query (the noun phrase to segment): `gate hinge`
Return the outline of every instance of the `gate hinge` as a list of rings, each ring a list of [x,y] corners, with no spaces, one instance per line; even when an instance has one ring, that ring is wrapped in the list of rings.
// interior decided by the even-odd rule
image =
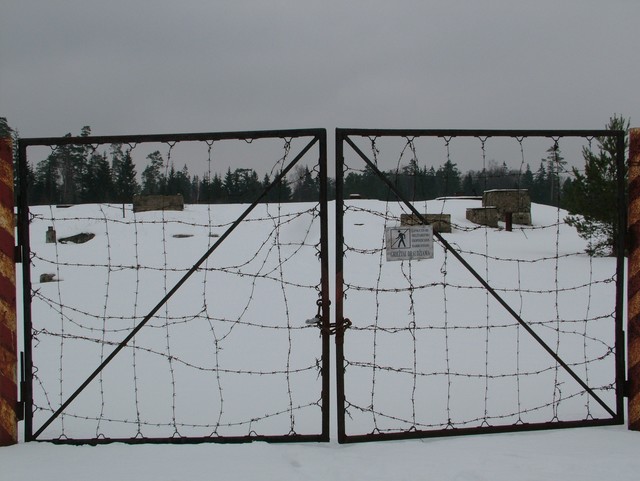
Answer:
[[[19,245],[14,247],[14,263],[22,263],[22,246]]]
[[[17,401],[16,404],[15,408],[16,418],[18,421],[23,421],[25,417],[25,405],[24,401]]]
[[[24,352],[20,352],[20,400],[16,404],[16,416],[18,419],[18,421],[24,421],[25,416],[26,412],[25,393],[27,390],[27,374],[25,371]]]
[[[625,380],[623,383],[623,397],[629,398],[630,396],[631,384],[629,380]]]
[[[23,421],[25,418],[25,395],[24,395],[26,388],[25,368],[24,361],[24,352],[20,352],[20,378],[19,387],[20,399],[16,403],[15,410],[16,416],[18,421]]]

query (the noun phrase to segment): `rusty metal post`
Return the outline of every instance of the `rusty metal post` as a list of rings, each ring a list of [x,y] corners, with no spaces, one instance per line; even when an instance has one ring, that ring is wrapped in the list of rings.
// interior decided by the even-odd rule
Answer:
[[[629,230],[628,293],[628,323],[627,346],[628,412],[629,420],[628,425],[630,430],[640,430],[640,128],[636,128],[629,131],[629,202],[628,222]]]
[[[508,233],[512,231],[513,219],[513,213],[511,212],[506,212],[505,215],[505,229]]]
[[[13,160],[12,149],[12,142],[10,138],[0,138],[0,446],[15,444],[17,440],[17,347],[16,332],[17,328],[14,251],[15,247],[14,234]]]

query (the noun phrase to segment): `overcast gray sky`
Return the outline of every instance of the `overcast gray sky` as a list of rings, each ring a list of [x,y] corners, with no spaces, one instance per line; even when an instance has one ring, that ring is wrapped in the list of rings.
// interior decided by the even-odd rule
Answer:
[[[90,124],[94,135],[250,130],[325,127],[416,128],[483,128],[584,129],[602,128],[613,113],[620,113],[640,127],[640,0],[507,0],[477,1],[329,0],[307,1],[179,0],[3,0],[0,9],[0,114],[25,137],[78,134],[82,126]]]

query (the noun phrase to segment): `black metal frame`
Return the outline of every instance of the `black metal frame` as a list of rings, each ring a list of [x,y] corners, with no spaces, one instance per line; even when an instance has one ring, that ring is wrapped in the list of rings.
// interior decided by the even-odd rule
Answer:
[[[100,373],[154,315],[178,290],[258,204],[292,169],[314,145],[318,143],[319,155],[319,179],[321,290],[319,304],[322,356],[320,372],[322,377],[321,407],[322,411],[321,430],[319,434],[262,435],[201,437],[139,438],[48,439],[42,440],[63,444],[101,444],[113,442],[121,442],[133,444],[146,443],[172,443],[181,444],[210,442],[223,443],[238,443],[255,441],[280,442],[329,441],[330,411],[329,389],[330,383],[329,357],[330,309],[329,292],[327,170],[327,142],[325,129],[297,129],[293,130],[251,131],[216,133],[194,133],[147,135],[66,137],[46,138],[27,138],[19,140],[18,173],[27,171],[27,147],[35,146],[86,145],[109,144],[174,143],[184,141],[256,140],[272,138],[312,138],[295,157],[202,256],[191,268],[104,360],[93,372],[35,433],[33,423],[33,376],[32,339],[30,250],[29,229],[28,180],[26,175],[20,175],[17,197],[18,218],[17,223],[18,238],[17,257],[22,260],[24,323],[24,377],[21,388],[22,398],[25,408],[25,441],[41,440],[39,436]]]
[[[339,443],[344,443],[457,435],[491,433],[621,424],[624,422],[624,403],[625,359],[623,317],[624,295],[624,263],[626,220],[625,175],[625,132],[606,130],[408,130],[340,129],[336,130],[335,152],[336,158],[336,289],[335,293],[336,339],[337,433]],[[345,331],[352,322],[344,317],[344,284],[343,280],[344,240],[343,214],[344,210],[344,144],[348,145],[356,154],[387,186],[392,194],[424,224],[429,223],[398,190],[368,157],[358,147],[350,137],[370,138],[387,137],[438,137],[448,139],[458,137],[476,138],[505,137],[517,138],[532,137],[560,138],[565,137],[580,137],[584,138],[611,137],[616,139],[617,153],[618,219],[619,235],[617,241],[615,334],[616,376],[615,386],[616,400],[615,410],[609,407],[531,328],[449,243],[440,233],[434,231],[434,236],[448,252],[456,258],[488,292],[547,352],[611,417],[610,419],[596,419],[580,421],[562,421],[501,426],[484,426],[469,428],[383,432],[353,435],[346,435],[345,360],[344,351]]]
[[[510,137],[514,138],[531,137],[614,137],[617,143],[618,219],[620,233],[626,232],[625,165],[625,133],[621,131],[599,130],[412,130],[336,129],[335,145],[336,163],[336,202],[335,247],[336,251],[335,322],[330,323],[330,310],[328,250],[328,209],[327,142],[325,129],[288,130],[206,133],[48,138],[28,138],[19,140],[18,173],[26,171],[28,146],[87,145],[114,143],[133,144],[157,142],[240,140],[311,137],[311,140],[272,183],[200,259],[74,393],[66,401],[34,434],[33,417],[31,292],[28,191],[29,187],[26,175],[20,175],[17,193],[18,221],[18,237],[17,258],[23,262],[24,354],[21,396],[25,409],[25,439],[67,444],[101,444],[113,442],[139,443],[241,443],[259,440],[275,442],[329,441],[330,411],[329,335],[335,334],[337,418],[337,434],[339,443],[537,430],[620,424],[624,422],[624,400],[625,364],[623,316],[624,294],[624,267],[625,235],[618,236],[615,328],[616,372],[616,409],[609,408],[531,329],[517,314],[439,233],[433,233],[438,240],[557,362],[570,375],[611,415],[611,419],[603,419],[449,429],[347,435],[345,427],[345,362],[344,351],[345,333],[350,323],[343,313],[344,286],[343,281],[344,257],[343,194],[344,144],[348,145],[387,185],[389,189],[417,218],[426,224],[426,219],[406,200],[357,146],[350,137]],[[126,345],[144,325],[198,268],[264,197],[317,142],[319,146],[320,210],[321,234],[321,294],[322,390],[322,425],[320,435],[307,435],[168,438],[80,439],[42,440],[39,436]]]

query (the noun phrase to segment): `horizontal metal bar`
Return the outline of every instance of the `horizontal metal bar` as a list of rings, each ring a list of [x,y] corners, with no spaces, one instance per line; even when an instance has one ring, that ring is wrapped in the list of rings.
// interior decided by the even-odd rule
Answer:
[[[34,439],[38,437],[75,399],[100,373],[111,361],[147,323],[155,314],[181,287],[240,224],[268,193],[273,188],[280,182],[300,159],[319,141],[317,137],[311,140],[297,155],[274,179],[269,186],[265,188],[258,198],[250,205],[218,239],[165,295],[147,315],[135,327],[102,362],[76,390],[69,397],[33,435]]]
[[[65,445],[100,445],[116,443],[121,443],[134,445],[143,444],[202,444],[206,443],[229,444],[235,444],[255,442],[282,443],[315,442],[328,442],[330,437],[319,434],[302,435],[294,434],[292,435],[275,435],[271,436],[267,435],[227,436],[181,437],[147,438],[143,437],[127,438],[94,438],[72,439],[68,438],[60,439],[38,439],[37,442],[41,442]]]
[[[127,144],[159,142],[169,142],[219,140],[254,140],[268,138],[320,137],[326,135],[326,129],[294,129],[288,130],[243,131],[227,132],[187,133],[108,136],[93,136],[22,138],[18,140],[21,145],[28,146],[73,145],[112,144],[120,143]]]
[[[497,292],[464,258],[439,232],[433,232],[434,236],[448,252],[452,254],[465,268],[493,297],[527,332],[565,371],[615,419],[616,414],[571,368],[533,329]],[[354,151],[369,167],[389,188],[400,202],[404,203],[411,212],[426,225],[429,224],[426,219],[397,189],[392,183],[350,138],[345,137],[345,141]]]
[[[247,140],[271,138],[319,136],[326,134],[326,129],[315,128],[310,129],[216,132],[165,134],[122,135],[110,136],[89,136],[45,137],[23,138],[19,139],[19,143],[25,146],[78,145],[121,143],[125,144],[134,143],[167,142],[218,140]],[[517,137],[612,137],[624,135],[624,131],[610,130],[506,130],[484,129],[353,129],[336,128],[336,134],[348,136],[394,136],[415,137],[426,136],[449,137],[495,137],[500,136]]]
[[[624,131],[620,130],[526,130],[472,129],[358,129],[336,128],[336,137],[347,136],[380,137],[390,136],[411,137],[431,136],[436,137],[553,137],[616,137],[625,135]]]
[[[538,423],[527,423],[501,426],[485,426],[469,428],[452,428],[433,430],[416,430],[400,432],[388,432],[373,433],[358,435],[345,435],[340,443],[349,443],[372,442],[387,440],[400,440],[425,438],[470,435],[508,433],[517,432],[575,428],[604,426],[619,425],[624,423],[623,417],[618,417],[613,419],[604,419],[573,421],[565,421]]]

